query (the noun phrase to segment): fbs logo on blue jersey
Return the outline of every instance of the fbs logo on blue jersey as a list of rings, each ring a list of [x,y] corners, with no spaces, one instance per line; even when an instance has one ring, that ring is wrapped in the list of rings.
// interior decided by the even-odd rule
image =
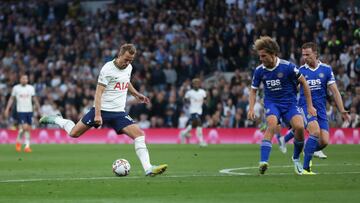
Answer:
[[[281,84],[280,79],[275,79],[277,80],[267,80],[265,81],[267,86],[270,87],[279,86]]]
[[[319,79],[315,79],[317,80],[307,80],[308,85],[310,86],[314,86],[321,85],[321,80]]]

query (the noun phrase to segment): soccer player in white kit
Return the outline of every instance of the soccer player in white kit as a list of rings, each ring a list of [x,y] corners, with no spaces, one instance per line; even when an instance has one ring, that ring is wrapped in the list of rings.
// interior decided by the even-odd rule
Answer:
[[[98,127],[105,123],[112,127],[118,135],[122,133],[126,134],[134,140],[135,150],[138,157],[144,169],[146,176],[154,176],[163,173],[167,168],[167,164],[157,165],[151,165],[148,150],[145,143],[145,134],[125,111],[125,107],[127,94],[128,90],[138,101],[145,103],[149,103],[149,98],[138,92],[133,86],[130,81],[131,72],[133,68],[131,64],[135,57],[136,49],[133,44],[123,44],[120,48],[117,58],[106,63],[102,68],[100,72],[96,89],[95,96],[94,106],[76,125],[72,120],[65,119],[60,116],[45,116],[40,119],[40,123],[49,124],[57,124],[67,132],[71,137],[76,138],[80,137],[80,136],[92,127]]]
[[[190,137],[191,136],[190,132],[193,127],[196,128],[196,135],[199,141],[199,145],[202,146],[207,146],[207,143],[204,141],[202,129],[202,125],[201,116],[203,111],[202,107],[205,99],[206,99],[206,91],[200,88],[201,87],[201,83],[200,79],[196,78],[192,80],[192,82],[193,88],[186,92],[185,95],[185,100],[189,100],[190,104],[189,110],[191,115],[187,126],[184,130],[180,132],[180,135],[181,143],[185,143],[185,141],[186,137]]]
[[[15,98],[16,102],[17,117],[19,128],[18,135],[16,141],[16,151],[21,152],[21,141],[24,134],[25,136],[25,145],[24,152],[30,153],[32,151],[30,147],[30,134],[32,121],[33,111],[33,100],[37,109],[40,110],[40,106],[38,101],[35,95],[35,90],[33,86],[28,84],[28,75],[21,75],[20,80],[20,84],[18,84],[13,87],[11,95],[9,99],[4,113],[6,118],[9,116],[9,113]]]

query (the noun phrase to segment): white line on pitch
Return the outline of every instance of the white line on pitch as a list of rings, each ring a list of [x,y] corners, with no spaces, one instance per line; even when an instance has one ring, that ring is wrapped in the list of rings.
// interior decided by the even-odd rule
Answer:
[[[252,169],[258,169],[258,167],[256,166],[253,166],[249,167],[245,167],[235,168],[223,169],[219,171],[219,173],[224,174],[232,175],[245,176],[258,176],[258,174],[253,173],[237,172],[234,171],[242,171]],[[328,172],[318,173],[316,174],[330,175],[335,174],[360,174],[360,171],[352,171],[348,172],[344,171],[346,172]],[[359,166],[360,164],[354,163],[355,164],[351,164],[347,163],[349,164],[332,164],[332,166],[336,165],[341,166]],[[273,174],[266,174],[269,175],[275,176],[284,175],[292,175],[295,173],[275,173]],[[285,165],[281,166],[271,166],[271,168],[290,168],[294,166],[292,165]],[[328,166],[331,164],[318,164],[315,166]]]
[[[86,180],[112,180],[131,179],[145,179],[147,178],[152,179],[152,177],[138,176],[130,176],[132,175],[125,177],[83,177],[63,178],[49,178],[29,179],[22,179],[4,180],[0,180],[0,183],[11,183],[30,182],[34,182],[53,181],[67,181]],[[212,174],[207,175],[205,174],[203,175],[200,174],[196,175],[165,175],[154,177],[155,178],[163,178],[161,179],[170,178],[181,178],[200,177],[226,177],[226,175],[216,174]]]

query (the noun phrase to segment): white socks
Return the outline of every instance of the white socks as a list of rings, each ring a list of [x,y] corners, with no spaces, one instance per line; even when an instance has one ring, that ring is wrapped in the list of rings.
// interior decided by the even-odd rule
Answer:
[[[25,136],[25,148],[30,147],[30,132],[28,131],[26,131],[24,132]]]
[[[184,131],[184,135],[186,135],[191,131],[192,127],[191,123],[190,125],[188,125]]]
[[[21,127],[18,132],[18,135],[16,141],[17,143],[21,143],[22,138],[24,133],[24,131]]]
[[[28,131],[24,131],[23,129],[19,129],[18,135],[16,141],[17,143],[21,143],[22,142],[22,138],[24,134],[25,136],[25,141],[24,143],[26,148],[29,147],[30,147],[30,132]]]
[[[56,124],[57,124],[62,128],[63,128],[69,135],[72,129],[75,125],[76,124],[72,121],[67,119],[63,119],[62,117],[56,117],[55,120],[54,120]]]
[[[202,131],[202,127],[197,127],[196,130],[196,135],[200,143],[204,143],[203,135]]]
[[[151,168],[150,160],[148,150],[145,143],[145,136],[141,136],[134,139],[134,144],[136,153],[145,171]]]

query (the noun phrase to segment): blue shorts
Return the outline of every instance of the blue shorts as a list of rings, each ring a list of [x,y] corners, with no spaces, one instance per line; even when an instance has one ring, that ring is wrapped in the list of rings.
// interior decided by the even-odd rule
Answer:
[[[132,118],[125,112],[117,112],[101,111],[102,121],[103,119],[103,124],[108,126],[112,128],[116,131],[117,134],[121,134],[121,130],[127,126],[133,124],[134,124],[134,122]],[[99,125],[95,124],[94,120],[95,114],[95,109],[94,107],[80,120],[86,125],[92,127],[99,127]]]
[[[27,124],[31,125],[32,124],[32,120],[33,112],[18,112],[17,115],[18,124]]]
[[[319,125],[320,129],[322,129],[328,131],[329,131],[329,126],[326,113],[326,109],[317,105],[314,104],[314,107],[317,111],[317,115],[316,117],[309,115],[307,111],[307,107],[308,106],[304,105],[301,107],[304,113],[304,120],[305,126],[307,129],[307,124],[313,121],[317,121]]]
[[[290,104],[270,103],[266,103],[265,106],[265,111],[266,117],[270,116],[271,115],[275,115],[277,118],[280,125],[280,120],[289,126],[292,118],[297,115],[302,115],[301,110],[296,104],[296,103]]]
[[[202,121],[201,116],[201,115],[197,113],[193,113],[190,115],[189,122],[196,121],[197,121],[201,122]]]

